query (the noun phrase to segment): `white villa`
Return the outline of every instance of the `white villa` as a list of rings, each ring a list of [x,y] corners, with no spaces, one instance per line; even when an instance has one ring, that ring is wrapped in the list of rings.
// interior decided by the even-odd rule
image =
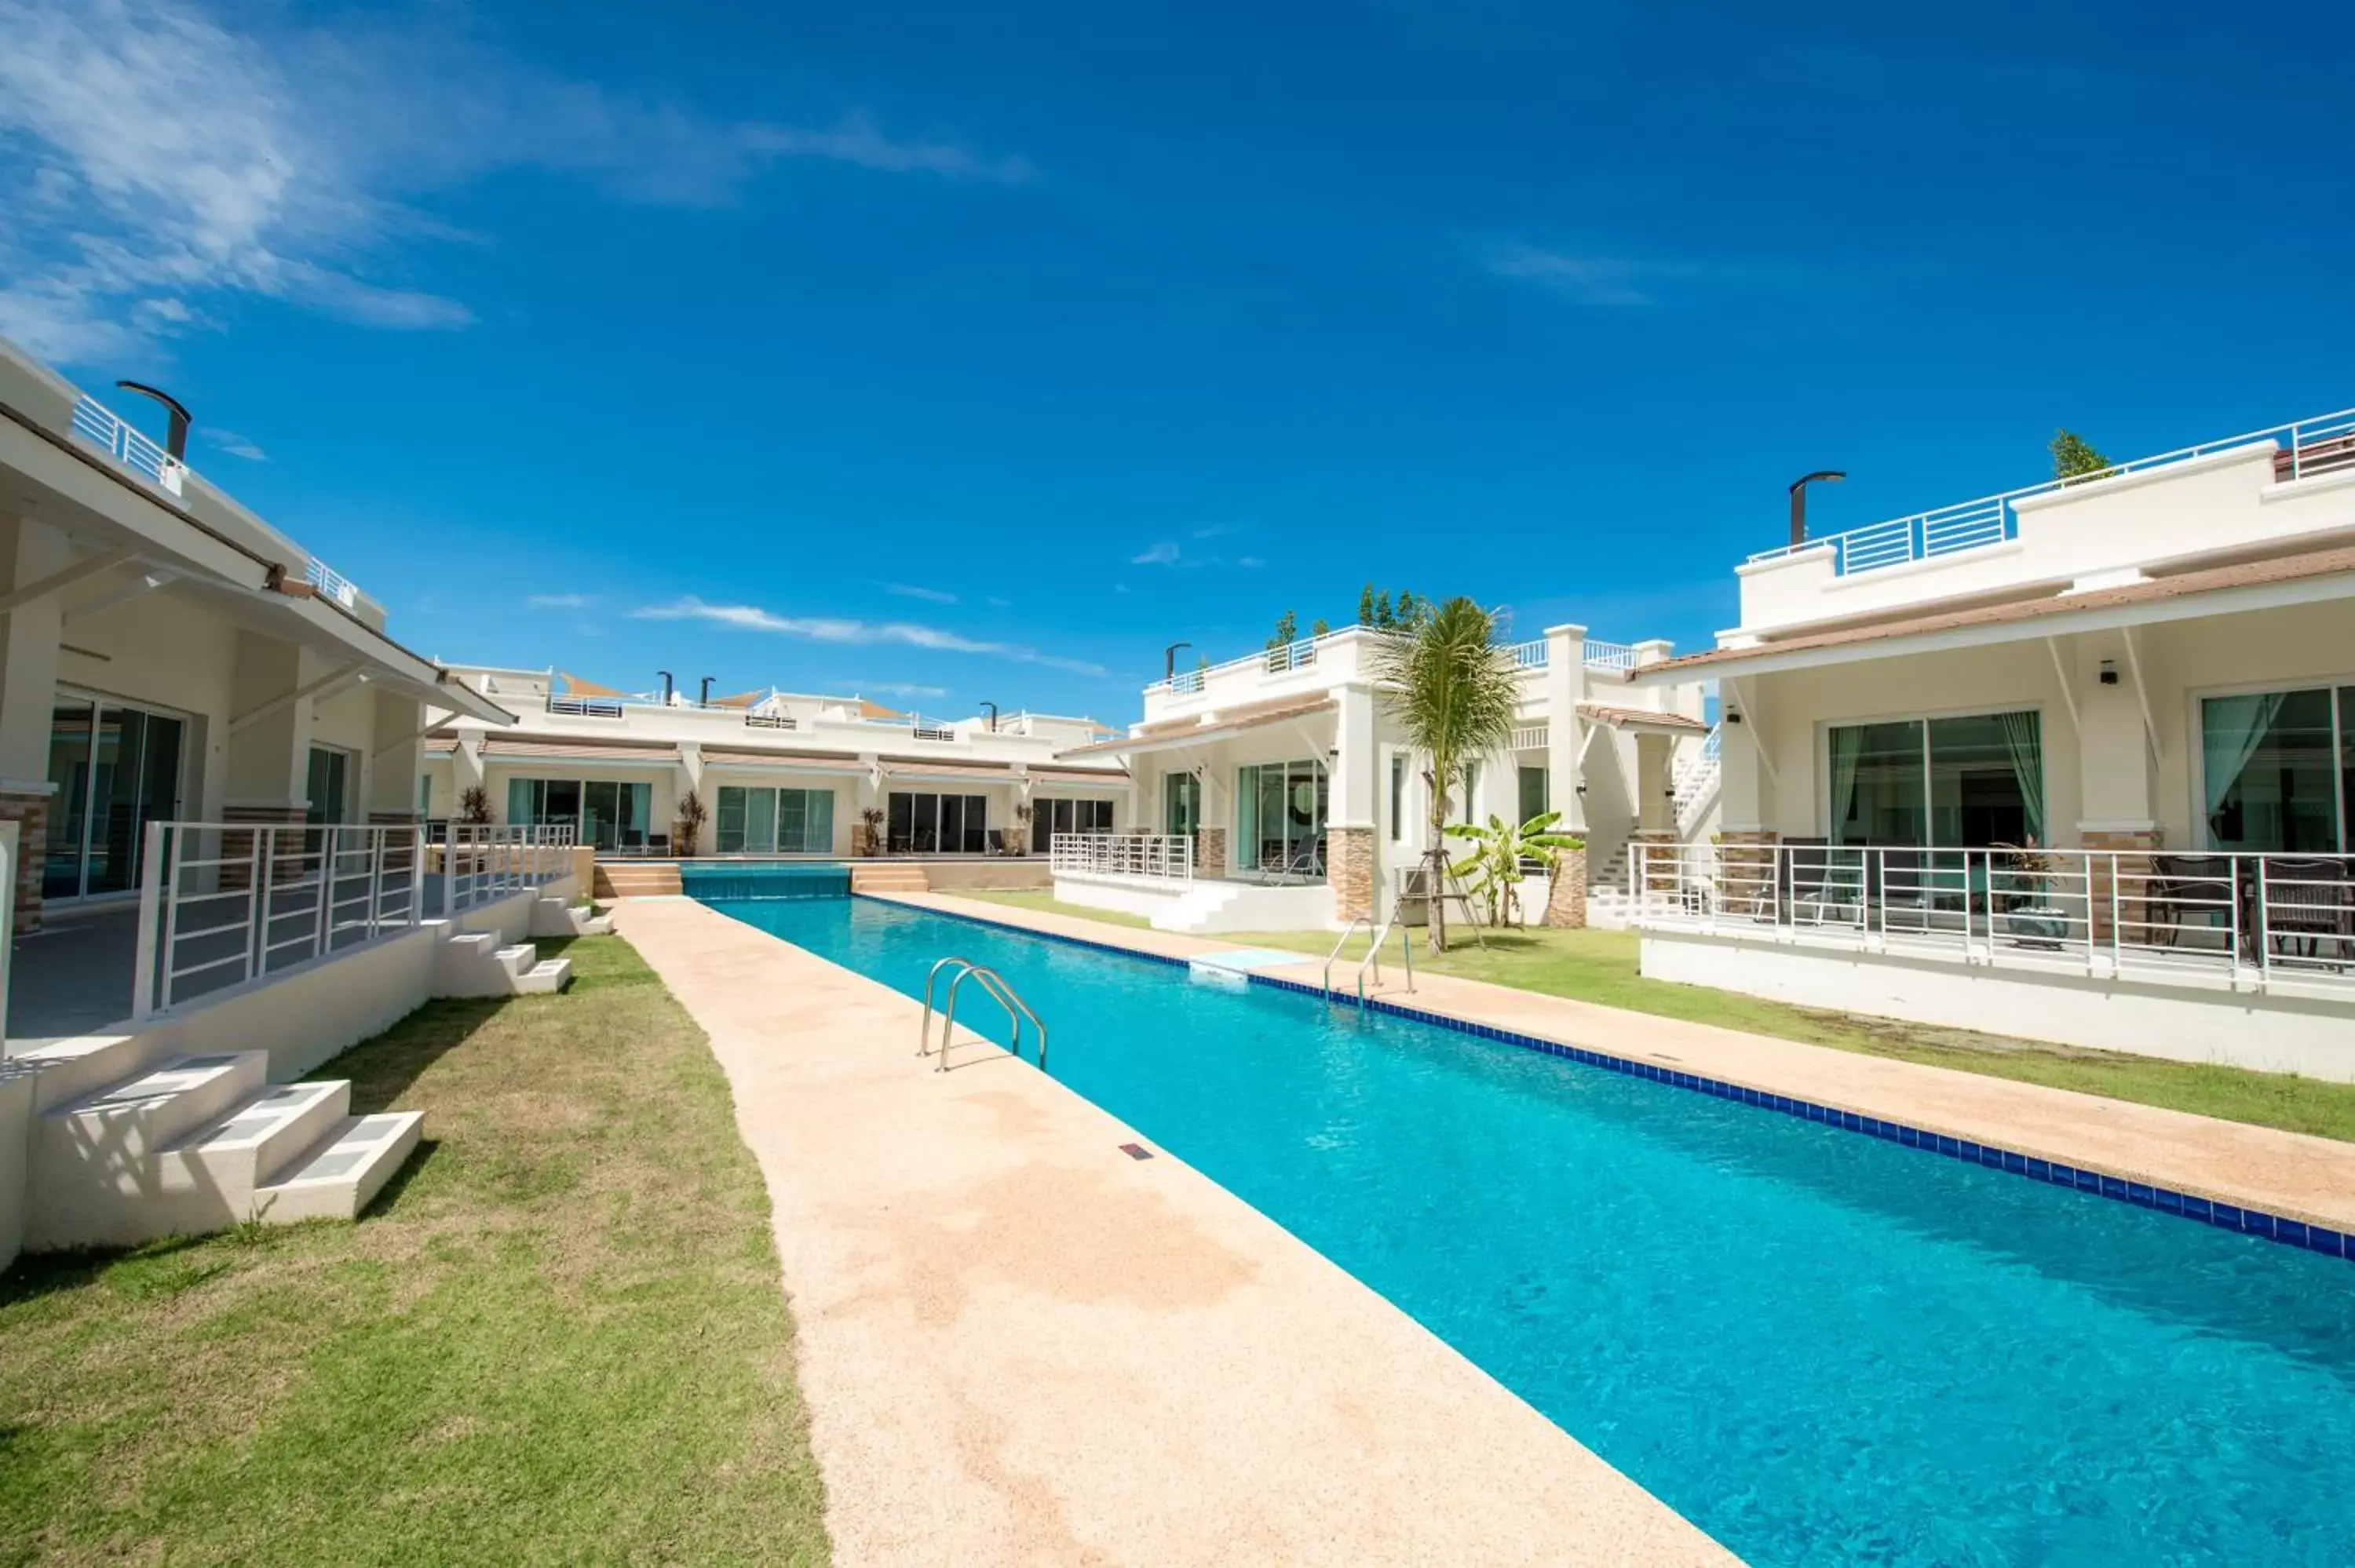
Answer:
[[[130,1242],[172,1232],[356,1213],[407,1159],[421,1132],[417,1114],[353,1115],[348,1084],[293,1081],[435,995],[502,995],[562,986],[568,961],[540,959],[530,938],[575,935],[579,868],[562,830],[452,829],[431,835],[418,816],[429,714],[505,726],[508,711],[392,638],[380,604],[185,464],[185,413],[161,445],[14,346],[0,344],[0,924],[13,933],[0,985],[6,1049],[0,1062],[0,1267],[24,1246]]]
[[[1760,553],[1737,568],[1742,618],[1713,650],[1628,671],[1630,692],[1668,692],[1713,678],[1723,701],[1719,841],[1646,852],[1636,871],[1646,973],[1821,1005],[2100,1046],[2355,1079],[2355,411],[2307,420]]]
[[[875,854],[953,863],[1048,851],[1059,834],[1124,831],[1137,816],[1132,780],[1116,759],[1062,757],[1106,732],[1092,720],[1020,713],[940,723],[862,700],[764,690],[713,698],[670,690],[634,695],[549,672],[457,665],[452,673],[473,694],[517,715],[510,726],[459,706],[441,715],[427,739],[421,804],[432,818],[461,818],[467,791],[479,789],[494,822],[571,828],[602,855],[663,858],[687,854],[680,803],[693,793],[707,811],[692,852],[704,856],[843,858]]]
[[[1071,842],[1057,850],[1052,869],[1059,900],[1145,915],[1159,928],[1196,932],[1333,928],[1391,918],[1428,842],[1429,784],[1381,706],[1369,656],[1384,632],[1355,626],[1168,677],[1145,689],[1143,719],[1123,735],[1066,752],[1068,760],[1120,761],[1134,772],[1139,832]],[[1556,925],[1585,924],[1590,860],[1611,889],[1633,842],[1704,842],[1716,821],[1716,742],[1704,715],[1710,690],[1704,678],[1663,681],[1631,691],[1622,677],[1668,662],[1668,642],[1621,644],[1591,640],[1580,625],[1561,625],[1512,649],[1523,692],[1510,753],[1475,764],[1469,791],[1450,791],[1459,820],[1485,821],[1490,814],[1518,821],[1554,810],[1588,847],[1567,858],[1553,885],[1540,876],[1524,890],[1529,912]],[[1597,917],[1614,918],[1616,894],[1600,900]]]

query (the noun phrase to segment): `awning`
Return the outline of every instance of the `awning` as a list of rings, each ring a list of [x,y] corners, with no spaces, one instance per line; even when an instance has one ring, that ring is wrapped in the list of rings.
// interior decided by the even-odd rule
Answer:
[[[565,672],[559,676],[563,684],[562,694],[581,697],[604,698],[622,698],[629,694],[621,690],[584,681]]]
[[[1012,782],[1014,778],[1010,765],[967,764],[950,762],[931,762],[921,759],[887,758],[879,759],[885,772],[892,778],[917,778],[958,781]]]
[[[813,771],[858,774],[865,772],[865,767],[855,755],[837,753],[815,753],[723,748],[706,746],[701,752],[707,767],[741,768],[768,768],[806,772]]]
[[[1611,727],[1640,732],[1680,734],[1707,734],[1708,725],[1680,714],[1625,708],[1593,703],[1577,704],[1577,710],[1582,718]]]
[[[1308,717],[1333,710],[1333,697],[1327,695],[1305,701],[1295,701],[1229,710],[1209,724],[1169,722],[1149,726],[1132,736],[1078,747],[1057,754],[1062,759],[1096,756],[1134,756],[1171,749],[1180,749],[1278,723]]]
[[[486,760],[561,760],[572,762],[637,763],[654,767],[675,766],[680,759],[676,745],[635,745],[627,743],[527,738],[496,735],[485,737],[481,753]]]
[[[2147,581],[1767,640],[1753,646],[1718,649],[1642,666],[1625,676],[1632,683],[1651,685],[1700,677],[1742,676],[1881,658],[2261,609],[2355,597],[2355,546],[2155,577]]]

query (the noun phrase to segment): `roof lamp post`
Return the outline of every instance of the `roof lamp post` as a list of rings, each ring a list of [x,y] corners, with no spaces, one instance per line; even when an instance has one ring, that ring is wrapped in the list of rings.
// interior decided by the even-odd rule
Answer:
[[[1805,543],[1806,536],[1806,488],[1812,482],[1835,482],[1843,481],[1848,477],[1844,471],[1816,471],[1801,477],[1789,486],[1790,506],[1790,545],[1795,547]]]
[[[1190,649],[1193,645],[1188,641],[1178,641],[1169,645],[1165,652],[1165,683],[1174,681],[1175,662],[1175,654],[1181,650]]]
[[[710,705],[709,694],[709,689],[715,678],[709,675],[701,678],[698,705],[698,708],[707,708]]]
[[[985,701],[980,705],[988,710],[988,730],[994,734],[998,728],[999,705],[993,702]]]
[[[165,409],[168,417],[166,451],[176,461],[185,463],[187,437],[192,419],[189,411],[175,397],[156,387],[129,380],[117,380],[117,387],[154,399]]]
[[[660,670],[656,673],[663,678],[663,705],[666,706],[670,705],[675,695],[676,684],[673,673],[666,670]]]

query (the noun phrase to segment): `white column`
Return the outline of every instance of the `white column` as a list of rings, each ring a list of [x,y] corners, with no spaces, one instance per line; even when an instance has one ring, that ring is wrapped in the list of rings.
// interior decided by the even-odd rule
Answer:
[[[1547,752],[1549,809],[1563,812],[1562,831],[1582,834],[1586,827],[1584,801],[1579,787],[1583,781],[1580,764],[1585,727],[1577,708],[1587,698],[1583,662],[1587,628],[1573,623],[1547,628],[1548,662],[1545,683],[1549,732]]]

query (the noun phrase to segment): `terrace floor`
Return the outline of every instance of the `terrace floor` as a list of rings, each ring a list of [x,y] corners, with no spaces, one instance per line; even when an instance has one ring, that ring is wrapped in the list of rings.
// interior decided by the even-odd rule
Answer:
[[[1999,1078],[1828,1048],[1440,975],[1419,974],[1412,1001],[1418,1008],[1889,1121],[2355,1234],[2355,1144]],[[1238,950],[1233,944],[936,894],[875,895],[995,922],[1173,957],[1192,958]],[[1305,958],[1265,971],[1308,986],[1321,983],[1323,960]],[[1382,996],[1404,1001],[1403,979],[1386,965]]]
[[[1233,1195],[1172,1157],[1135,1161],[1118,1149],[1139,1135],[1047,1076],[975,1041],[955,1072],[933,1074],[913,1056],[919,1003],[688,900],[620,901],[616,923],[707,1033],[733,1088],[738,1127],[766,1175],[837,1563],[1732,1563],[1721,1548],[1384,1300]],[[1176,952],[1225,947],[1140,931],[1135,945]]]

